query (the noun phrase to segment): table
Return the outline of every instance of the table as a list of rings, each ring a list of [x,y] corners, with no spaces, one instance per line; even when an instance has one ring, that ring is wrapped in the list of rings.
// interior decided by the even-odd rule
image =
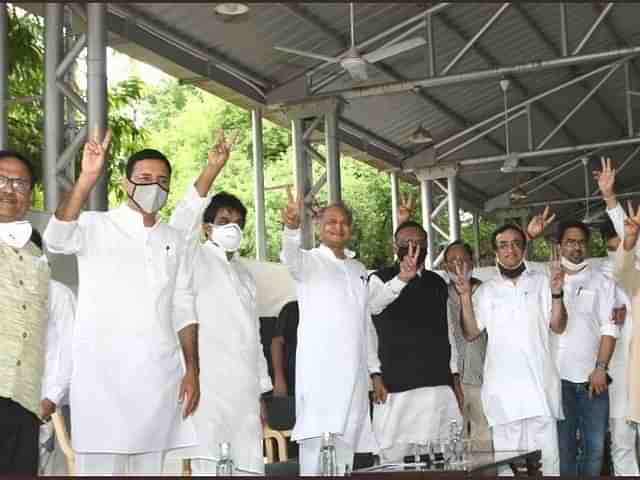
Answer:
[[[451,464],[440,466],[418,467],[411,464],[384,464],[368,468],[353,471],[353,474],[387,474],[409,476],[413,478],[422,478],[431,477],[435,474],[452,475],[463,475],[471,477],[476,476],[496,475],[496,468],[503,466],[511,466],[516,474],[526,473],[527,476],[541,476],[540,468],[541,464],[541,450],[530,451],[519,450],[515,451],[477,451],[469,454],[470,460],[463,465]]]

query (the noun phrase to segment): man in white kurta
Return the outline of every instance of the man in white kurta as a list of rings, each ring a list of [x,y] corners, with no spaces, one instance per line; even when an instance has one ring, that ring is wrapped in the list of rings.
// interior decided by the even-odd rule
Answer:
[[[190,418],[182,418],[193,411],[198,394],[196,329],[190,276],[185,259],[184,239],[180,232],[157,220],[157,211],[165,202],[169,184],[170,164],[160,152],[146,149],[131,156],[127,165],[127,179],[123,181],[130,202],[107,212],[80,212],[81,207],[103,171],[108,139],[101,144],[94,140],[85,146],[81,173],[73,189],[52,217],[44,234],[45,243],[53,253],[75,254],[78,260],[79,280],[78,306],[73,339],[73,372],[71,382],[72,436],[77,472],[83,474],[161,473],[164,453],[169,450],[194,444],[195,434]]]
[[[488,338],[482,390],[482,405],[492,430],[494,450],[540,449],[542,453],[542,470],[545,475],[557,475],[559,471],[558,439],[556,421],[562,417],[560,378],[552,354],[550,339],[551,331],[561,333],[566,326],[566,313],[562,304],[562,276],[554,271],[551,283],[546,275],[528,269],[523,259],[526,240],[524,232],[516,225],[506,225],[494,231],[493,242],[499,275],[483,283],[471,298],[471,285],[460,270],[455,283],[460,294],[463,316],[463,331],[468,341],[476,338],[483,330],[487,330]]]
[[[185,233],[187,240],[195,249],[193,260],[193,278],[196,312],[199,323],[200,360],[202,366],[200,376],[202,399],[193,417],[197,435],[197,445],[175,452],[180,458],[190,458],[193,474],[215,475],[220,442],[230,442],[230,455],[239,471],[264,474],[260,394],[273,389],[259,336],[259,319],[256,306],[256,282],[238,252],[246,219],[246,207],[234,196],[223,192],[213,196],[207,195],[213,181],[226,162],[231,144],[224,143],[224,137],[209,153],[209,161],[204,171],[172,213],[170,224]],[[201,244],[199,238],[203,223],[208,240]]]
[[[290,195],[289,204],[284,213],[285,221],[281,257],[295,281],[300,311],[296,365],[296,423],[291,437],[300,443],[300,474],[305,475],[319,474],[318,454],[321,446],[321,436],[325,433],[335,434],[338,473],[343,474],[347,465],[351,469],[354,452],[377,452],[369,414],[367,360],[367,330],[369,295],[366,269],[345,246],[351,235],[352,218],[349,210],[341,204],[329,205],[320,214],[320,246],[309,250],[302,249],[297,205]],[[379,290],[379,298],[371,300],[389,302],[397,295],[390,286]]]

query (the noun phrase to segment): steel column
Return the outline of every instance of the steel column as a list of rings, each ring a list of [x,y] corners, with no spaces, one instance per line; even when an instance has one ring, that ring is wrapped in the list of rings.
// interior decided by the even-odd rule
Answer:
[[[473,213],[473,242],[474,264],[478,268],[480,265],[480,215],[477,211]]]
[[[340,152],[338,132],[338,112],[335,110],[325,114],[325,139],[327,156],[326,161],[326,168],[328,188],[328,199],[329,203],[341,202],[341,175]]]
[[[8,148],[8,78],[9,74],[8,67],[8,18],[7,5],[3,3],[0,6],[0,149],[4,149]]]
[[[300,217],[301,239],[302,248],[309,249],[313,247],[313,241],[312,220],[310,210],[304,201],[307,194],[312,189],[311,163],[306,151],[303,139],[304,130],[303,119],[292,119],[291,129],[292,131],[292,141],[294,148],[294,172],[296,187],[296,198],[301,205]]]
[[[426,15],[426,32],[428,45],[427,48],[428,56],[429,76],[433,77],[437,75],[436,70],[435,43],[434,45],[434,32],[433,19],[431,14]]]
[[[434,233],[432,216],[433,208],[433,181],[431,180],[425,179],[420,181],[420,188],[422,209],[423,225],[424,228],[427,233],[427,255],[425,261],[426,268],[432,268],[434,261]]]
[[[57,166],[58,158],[62,150],[64,139],[64,107],[63,96],[57,85],[56,71],[62,58],[63,40],[63,3],[46,3],[45,8],[45,77],[44,100],[44,140],[43,173],[44,207],[46,211],[52,212],[57,208],[60,198],[60,187],[57,177]]]
[[[601,12],[574,50],[573,49],[572,55],[576,55],[580,53],[595,31],[605,18],[611,9],[615,4],[612,2],[607,4],[607,5]]]
[[[633,137],[634,135],[633,114],[631,98],[632,84],[630,65],[631,59],[625,63],[624,69],[625,77],[625,94],[626,106],[627,128],[629,137]]]
[[[392,224],[393,233],[394,235],[399,225],[399,218],[398,214],[399,206],[399,186],[398,171],[391,171],[389,175],[390,181],[391,198],[392,220]]]
[[[560,10],[560,20],[561,42],[561,52],[563,57],[566,57],[569,53],[568,27],[568,17],[567,4],[563,2],[559,4]]]
[[[256,259],[260,261],[266,261],[266,237],[265,214],[264,170],[263,141],[262,118],[262,112],[259,108],[252,110],[252,136],[253,156],[254,178],[255,227]]]
[[[449,233],[449,240],[454,241],[460,239],[460,223],[457,192],[457,184],[455,175],[447,176],[448,186],[448,199]]]
[[[87,124],[89,128],[89,136],[97,134],[101,140],[104,136],[107,126],[107,88],[106,65],[106,50],[107,42],[106,23],[107,3],[87,3],[87,10],[88,51],[87,56],[87,99],[88,107]],[[108,210],[108,169],[105,170],[94,187],[89,198],[89,210]]]

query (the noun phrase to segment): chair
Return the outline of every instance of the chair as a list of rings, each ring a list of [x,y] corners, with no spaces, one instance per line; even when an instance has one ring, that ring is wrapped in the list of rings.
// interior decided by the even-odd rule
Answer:
[[[55,436],[64,455],[69,475],[75,475],[75,454],[71,446],[63,415],[58,410],[52,414],[51,419],[53,424]]]
[[[290,431],[282,432],[283,431],[274,430],[267,425],[266,424],[263,428],[264,443],[267,456],[267,463],[274,463],[275,459],[273,448],[273,442],[275,441],[277,448],[277,457],[279,462],[283,462],[288,460],[287,436],[290,436]]]

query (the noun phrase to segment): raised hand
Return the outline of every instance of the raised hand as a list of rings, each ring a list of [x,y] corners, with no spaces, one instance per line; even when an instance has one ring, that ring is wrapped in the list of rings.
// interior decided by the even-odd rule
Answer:
[[[414,204],[414,200],[412,195],[410,194],[406,196],[400,192],[400,204],[398,208],[398,223],[399,225],[409,220],[413,211]]]
[[[103,139],[99,140],[99,132],[97,126],[92,137],[84,146],[83,155],[81,165],[81,173],[92,177],[93,178],[98,178],[104,170],[104,166],[107,152],[111,141],[111,131],[107,130]]]
[[[400,280],[404,282],[408,282],[416,276],[418,267],[417,262],[418,257],[420,252],[420,246],[418,245],[414,247],[413,242],[409,242],[408,252],[403,258],[400,264],[400,272],[398,276]]]
[[[638,206],[638,210],[636,211],[633,206],[631,201],[627,201],[627,215],[624,221],[624,226],[625,238],[630,237],[636,239],[638,234],[640,230],[640,206]]]
[[[542,214],[535,215],[531,220],[528,225],[527,229],[527,233],[528,237],[532,240],[536,238],[542,234],[545,228],[555,220],[555,214],[550,214],[549,206],[546,206]]]
[[[456,264],[455,269],[454,285],[460,297],[467,296],[471,296],[472,290],[470,280],[467,275],[468,271],[467,265],[463,262],[462,264]]]
[[[230,153],[239,135],[239,130],[235,130],[229,138],[230,139],[226,139],[224,130],[221,128],[218,133],[218,137],[215,145],[208,151],[208,165],[217,168],[218,170],[224,167],[230,155]]]
[[[601,157],[601,171],[593,171],[593,177],[597,180],[599,188],[604,199],[610,198],[615,196],[614,188],[616,172],[616,168],[612,168],[611,159],[607,158]]]
[[[549,264],[550,281],[550,285],[552,294],[560,294],[563,289],[565,277],[565,273],[561,265],[558,254],[556,245],[551,245],[551,256]]]
[[[298,201],[294,197],[290,186],[287,186],[287,191],[288,201],[287,205],[283,211],[282,216],[283,220],[287,227],[291,229],[295,229],[299,228],[300,222],[300,206]]]

